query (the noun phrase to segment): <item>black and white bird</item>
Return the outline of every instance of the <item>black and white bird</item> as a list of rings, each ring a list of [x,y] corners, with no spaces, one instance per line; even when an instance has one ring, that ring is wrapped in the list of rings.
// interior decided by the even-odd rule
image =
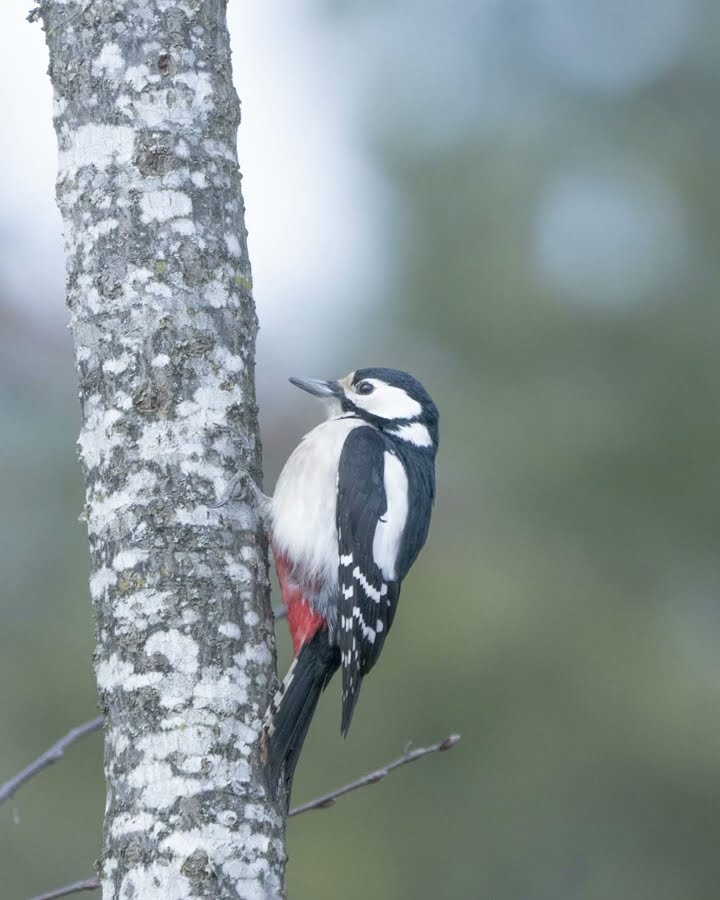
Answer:
[[[270,789],[275,793],[283,770],[288,788],[320,695],[338,668],[342,668],[342,734],[347,735],[363,680],[378,659],[395,616],[402,581],[426,541],[435,491],[435,458],[438,445],[438,410],[422,384],[408,373],[388,368],[360,368],[338,381],[291,378],[292,384],[324,400],[329,418],[307,434],[289,458],[280,475],[268,509],[270,538],[296,656],[264,719],[262,740],[268,764]]]

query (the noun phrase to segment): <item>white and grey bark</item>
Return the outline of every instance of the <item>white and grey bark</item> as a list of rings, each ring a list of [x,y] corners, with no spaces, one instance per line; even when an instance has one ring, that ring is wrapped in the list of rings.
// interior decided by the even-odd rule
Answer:
[[[91,550],[91,591],[97,623],[96,677],[107,722],[105,765],[108,793],[101,874],[104,898],[280,898],[284,892],[284,814],[265,797],[257,739],[274,672],[274,642],[268,592],[266,548],[253,494],[219,511],[207,509],[238,468],[260,483],[260,450],[254,384],[255,319],[236,148],[239,105],[232,83],[224,0],[45,0],[40,8],[49,47],[59,153],[58,200],[63,219],[67,260],[67,297],[75,343],[83,423],[79,443],[87,490],[86,516]]]

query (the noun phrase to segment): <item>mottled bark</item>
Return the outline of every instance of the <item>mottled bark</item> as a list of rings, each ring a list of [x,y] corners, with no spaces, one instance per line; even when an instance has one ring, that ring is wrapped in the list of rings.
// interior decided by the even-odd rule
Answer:
[[[104,898],[277,898],[283,896],[284,817],[265,797],[257,738],[274,671],[274,651],[264,538],[252,495],[219,511],[207,509],[239,468],[260,482],[260,452],[254,384],[255,319],[236,148],[239,105],[231,80],[229,41],[223,0],[48,0],[40,7],[49,46],[59,153],[58,201],[63,218],[67,259],[67,296],[75,342],[83,423],[79,442],[87,489],[86,513],[91,551],[91,591],[97,623],[96,673],[102,708],[107,716],[105,764],[108,792],[101,874]]]

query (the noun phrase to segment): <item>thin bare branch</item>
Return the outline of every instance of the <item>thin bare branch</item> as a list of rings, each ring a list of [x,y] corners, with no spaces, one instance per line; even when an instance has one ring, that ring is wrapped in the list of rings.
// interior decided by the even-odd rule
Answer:
[[[86,891],[96,890],[100,888],[100,882],[98,878],[94,877],[67,885],[44,894],[35,896],[30,900],[55,900],[55,898],[59,898]]]
[[[99,716],[72,729],[32,763],[15,776],[0,787],[0,805],[12,797],[18,788],[48,766],[58,761],[63,755],[68,746],[87,734],[99,730],[103,724],[103,717]],[[282,604],[273,609],[274,620],[281,620],[287,616],[287,608]]]
[[[288,816],[292,817],[316,809],[324,809],[333,805],[340,796],[382,780],[393,770],[436,752],[442,752],[450,749],[458,743],[461,736],[457,734],[452,734],[443,740],[429,746],[413,749],[407,746],[402,755],[384,766],[369,773],[354,781],[290,810]],[[95,890],[101,886],[98,878],[83,880],[32,898],[30,900],[52,900],[84,891]]]
[[[413,749],[407,748],[401,756],[382,767],[373,771],[358,779],[290,810],[288,816],[292,817],[316,809],[324,809],[334,805],[337,799],[343,795],[363,787],[379,782],[395,769],[415,761],[432,753],[445,751],[455,746],[459,741],[461,736],[457,734],[452,734],[443,740],[429,746]]]
[[[99,716],[72,729],[28,766],[0,787],[0,805],[12,797],[15,792],[24,784],[45,768],[58,761],[63,756],[66,749],[79,739],[88,734],[101,729],[104,721],[103,717]]]

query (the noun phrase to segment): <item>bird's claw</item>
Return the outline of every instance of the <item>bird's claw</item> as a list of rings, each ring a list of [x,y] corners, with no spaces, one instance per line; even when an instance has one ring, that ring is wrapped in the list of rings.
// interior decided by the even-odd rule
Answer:
[[[218,509],[225,506],[232,500],[238,499],[242,496],[242,492],[238,490],[244,481],[248,480],[248,476],[243,472],[238,472],[233,477],[221,498],[212,504],[208,504],[208,509]]]
[[[235,474],[220,499],[212,504],[208,504],[208,509],[218,509],[223,507],[233,500],[241,499],[250,495],[254,497],[261,514],[265,515],[271,501],[262,491],[251,476],[247,472],[240,471]]]

